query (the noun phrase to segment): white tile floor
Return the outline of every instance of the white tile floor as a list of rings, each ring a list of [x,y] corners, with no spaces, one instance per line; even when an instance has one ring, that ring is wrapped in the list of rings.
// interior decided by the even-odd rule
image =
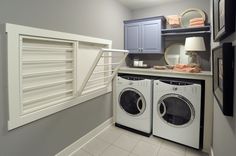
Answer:
[[[207,156],[207,154],[198,151],[178,144],[155,137],[146,137],[112,126],[111,126],[95,138],[81,148],[80,150],[73,154],[73,156]]]

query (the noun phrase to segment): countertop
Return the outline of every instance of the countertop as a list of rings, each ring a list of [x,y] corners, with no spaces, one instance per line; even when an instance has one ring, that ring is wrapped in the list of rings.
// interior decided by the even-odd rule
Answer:
[[[181,77],[196,78],[204,79],[207,78],[211,78],[212,76],[212,72],[208,71],[202,71],[199,73],[195,73],[181,72],[170,70],[159,70],[152,68],[143,68],[125,67],[121,67],[118,72],[119,73],[136,74],[148,75],[161,76]]]

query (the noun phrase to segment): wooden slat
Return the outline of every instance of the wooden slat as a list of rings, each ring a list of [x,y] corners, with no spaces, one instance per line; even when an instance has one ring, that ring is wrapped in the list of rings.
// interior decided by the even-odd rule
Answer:
[[[38,98],[36,98],[31,100],[23,101],[23,106],[26,106],[31,104],[37,102],[44,100],[50,99],[51,98],[56,97],[60,95],[66,94],[74,91],[72,90],[68,90],[66,91],[60,92],[46,96]]]
[[[107,58],[122,58],[124,56],[102,56],[100,57]]]
[[[92,82],[100,80],[104,80],[108,78],[112,77],[112,75],[108,76],[105,76],[93,79],[92,79],[87,82]]]
[[[31,86],[23,88],[23,92],[25,92],[33,90],[40,89],[48,87],[50,87],[66,83],[74,81],[72,80],[74,79],[70,79],[66,80],[60,81],[48,83],[36,85],[35,86]]]
[[[105,52],[115,52],[124,53],[128,53],[130,51],[126,50],[114,49],[107,49],[103,48],[102,51]]]
[[[105,73],[114,72],[114,70],[107,70],[103,71],[93,72],[93,74],[98,74]]]
[[[84,90],[88,90],[92,88],[94,88],[100,86],[107,85],[108,82],[101,82],[103,83],[99,83],[92,85],[86,86]]]
[[[56,70],[50,71],[36,72],[29,73],[23,74],[23,78],[34,77],[40,76],[51,75],[60,73],[64,73],[73,72],[73,69],[65,69],[61,70]]]
[[[24,114],[28,114],[36,111],[42,109],[52,106],[56,104],[59,104],[70,100],[74,97],[72,96],[65,98],[51,102],[41,105],[35,105],[31,104],[33,105],[24,106],[23,114],[26,115]]]
[[[107,87],[107,83],[106,85],[101,85],[103,86],[96,87],[86,90],[85,89],[82,93],[83,95],[86,94],[90,93],[99,89],[101,89]]]
[[[121,63],[109,63],[107,64],[97,64],[97,66],[106,66],[115,65],[119,65]]]
[[[71,47],[63,47],[65,48],[61,47],[60,48],[58,47],[45,47],[31,46],[23,46],[22,49],[24,51],[73,51],[73,48]]]
[[[36,64],[51,63],[56,63],[67,62],[71,62],[74,60],[72,59],[46,59],[44,60],[23,60],[22,63],[25,64]]]

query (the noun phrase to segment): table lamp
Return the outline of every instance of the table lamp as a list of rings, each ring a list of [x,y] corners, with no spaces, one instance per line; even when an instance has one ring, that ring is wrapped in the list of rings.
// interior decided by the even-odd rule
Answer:
[[[206,51],[206,49],[203,37],[187,37],[185,41],[185,50],[189,56],[189,64],[195,64],[199,65],[199,61],[197,56],[197,52],[204,51]]]

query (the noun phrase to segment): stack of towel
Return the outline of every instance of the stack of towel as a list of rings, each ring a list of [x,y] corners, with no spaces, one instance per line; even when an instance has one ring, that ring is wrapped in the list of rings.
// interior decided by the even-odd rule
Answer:
[[[172,27],[170,28],[176,28],[180,27],[181,23],[180,25],[180,17],[177,15],[171,15],[167,16],[167,20],[168,24]]]
[[[176,71],[180,72],[184,72],[197,73],[201,72],[201,68],[197,65],[193,64],[177,64],[175,65],[173,70]]]
[[[189,25],[191,27],[201,27],[205,25],[205,22],[203,18],[194,18],[190,20]]]

